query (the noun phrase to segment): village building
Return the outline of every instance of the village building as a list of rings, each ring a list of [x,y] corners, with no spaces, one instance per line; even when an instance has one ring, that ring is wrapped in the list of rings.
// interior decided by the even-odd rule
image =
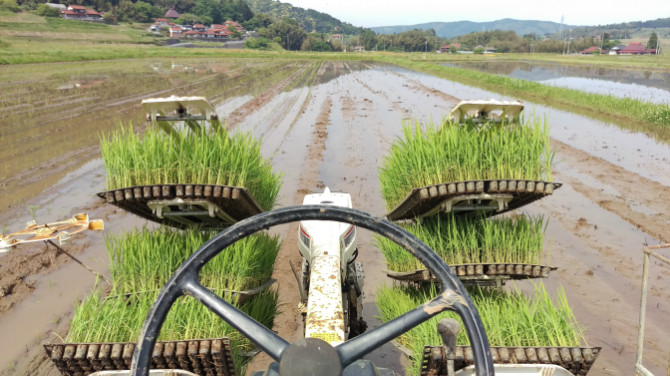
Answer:
[[[645,48],[647,47],[643,46],[641,42],[632,42],[627,46],[619,51],[620,56],[621,55],[636,55],[647,54],[650,52]]]
[[[455,43],[451,44],[445,45],[440,48],[440,52],[450,52],[452,45],[457,51],[461,49],[461,47],[460,43]]]
[[[622,45],[619,45],[615,46],[610,49],[608,54],[611,55],[618,55],[620,51],[626,47],[627,46]]]
[[[46,5],[52,8],[60,9],[61,13],[68,8],[63,4],[49,3],[47,1]]]
[[[181,38],[183,34],[183,31],[181,27],[179,26],[171,26],[169,29],[169,34],[171,38]]]
[[[175,10],[174,8],[170,8],[164,15],[164,18],[171,19],[177,19],[181,17],[180,13]]]
[[[222,24],[213,24],[209,27],[202,24],[195,24],[191,26],[176,25],[172,22],[169,22],[167,18],[159,18],[150,28],[169,26],[169,33],[171,38],[184,38],[208,40],[212,40],[231,39],[234,32],[230,30],[232,25],[239,33],[246,33],[246,30],[241,25],[234,21],[227,21]]]
[[[61,11],[61,14],[64,19],[68,19],[86,21],[99,22],[103,22],[103,15],[94,10],[90,9],[80,5],[69,5],[66,9]]]
[[[597,46],[593,46],[580,51],[580,54],[596,54],[594,53],[600,54],[604,54],[605,52],[604,50]]]

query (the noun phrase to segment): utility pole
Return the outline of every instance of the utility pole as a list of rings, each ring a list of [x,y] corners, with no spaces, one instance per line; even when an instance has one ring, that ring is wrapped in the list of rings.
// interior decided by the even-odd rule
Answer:
[[[427,53],[427,43],[428,43],[426,39],[425,44],[425,53]]]
[[[604,32],[601,37],[601,41],[599,54],[602,54],[603,47],[604,37]]]

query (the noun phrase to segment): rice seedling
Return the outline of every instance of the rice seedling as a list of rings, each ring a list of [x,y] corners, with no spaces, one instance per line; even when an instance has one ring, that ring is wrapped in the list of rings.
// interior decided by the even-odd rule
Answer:
[[[504,179],[552,180],[551,167],[553,156],[549,146],[549,135],[546,121],[530,120],[519,126],[509,127],[485,126],[481,127],[474,124],[459,124],[446,120],[439,126],[435,126],[432,121],[427,123],[424,131],[418,121],[403,123],[403,136],[395,141],[379,172],[379,178],[387,208],[392,210],[413,188],[442,183],[471,180]]]
[[[269,162],[263,158],[260,152],[260,142],[249,135],[237,132],[230,134],[226,132],[218,132],[211,134],[189,134],[184,131],[178,133],[176,137],[170,136],[156,128],[150,128],[141,136],[136,134],[131,123],[130,127],[124,127],[109,137],[101,137],[101,149],[107,174],[107,189],[113,189],[143,185],[181,183],[227,185],[247,188],[263,210],[270,210],[273,206],[280,187],[281,174],[274,173]]]
[[[555,305],[542,283],[535,286],[533,299],[529,299],[517,289],[510,292],[494,289],[472,288],[468,290],[481,317],[491,346],[578,346],[585,341],[583,329],[577,322],[569,306],[563,289],[559,289]],[[436,296],[438,291],[435,286],[430,285],[420,288],[407,286],[383,287],[377,292],[377,307],[382,321],[386,322],[414,308]],[[412,368],[413,373],[419,375],[422,350],[425,345],[443,345],[437,330],[437,324],[440,319],[450,317],[460,320],[455,313],[447,312],[438,315],[397,338],[399,342],[414,353]],[[457,341],[458,345],[470,345],[461,321],[461,328]]]
[[[121,296],[104,298],[102,290],[96,289],[89,298],[77,305],[66,342],[137,342],[142,326],[153,303],[158,296],[158,292],[150,292],[135,295],[129,298]],[[242,374],[247,359],[242,356],[243,352],[253,349],[253,344],[203,305],[190,297],[182,297],[177,300],[169,312],[161,330],[158,341],[171,340],[217,338],[226,337],[230,338],[238,374]],[[232,303],[265,326],[271,328],[277,313],[277,293],[273,291],[266,291],[240,305]],[[211,289],[222,296],[223,290]]]
[[[542,250],[547,222],[541,216],[533,217],[524,215],[513,217],[505,217],[493,219],[482,216],[458,216],[451,214],[443,214],[415,223],[400,225],[429,246],[449,265],[477,263],[510,263],[539,264],[543,256]],[[377,236],[376,243],[384,255],[389,269],[395,271],[411,271],[425,268],[413,255],[386,238]]]
[[[160,290],[177,268],[197,249],[209,239],[214,236],[215,232],[192,229],[181,231],[163,227],[154,231],[149,231],[145,228],[121,235],[111,235],[106,237],[106,241],[111,265],[110,269],[113,281],[113,289],[111,295],[121,295]],[[271,236],[265,233],[258,233],[234,244],[214,258],[204,266],[200,274],[200,281],[204,286],[226,290],[239,291],[256,287],[268,280],[271,276],[275,260],[280,248],[279,236]]]

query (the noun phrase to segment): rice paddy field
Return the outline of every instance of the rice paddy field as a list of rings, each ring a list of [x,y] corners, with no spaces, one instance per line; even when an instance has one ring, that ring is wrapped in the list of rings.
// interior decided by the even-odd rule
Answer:
[[[0,177],[0,224],[5,232],[16,231],[34,217],[39,224],[59,220],[81,211],[105,221],[105,234],[83,233],[64,245],[65,249],[92,269],[115,281],[117,260],[109,254],[127,234],[160,233],[159,227],[105,203],[95,195],[107,189],[107,175],[99,140],[112,138],[133,123],[133,133],[139,136],[148,132],[139,102],[149,97],[196,95],[208,97],[231,135],[242,131],[258,143],[258,152],[283,179],[273,204],[282,207],[301,203],[304,194],[325,188],[351,193],[354,207],[381,216],[388,210],[379,175],[391,150],[419,125],[423,131],[443,118],[459,100],[489,98],[524,100],[529,124],[537,124],[545,138],[540,160],[552,156],[551,179],[564,185],[559,191],[511,215],[541,221],[543,252],[550,250],[551,264],[559,268],[543,281],[546,295],[538,296],[529,280],[516,283],[527,302],[552,302],[560,313],[566,300],[586,344],[603,348],[589,375],[630,374],[635,359],[643,245],[668,241],[670,203],[662,199],[670,193],[670,150],[662,126],[639,115],[633,120],[599,110],[629,106],[603,98],[561,92],[567,104],[559,104],[545,87],[443,69],[443,57],[429,54],[298,54],[223,52],[213,49],[166,50],[148,43],[137,46],[118,39],[131,38],[116,29],[95,31],[100,35],[108,33],[110,41],[102,46],[82,40],[77,48],[65,41],[44,43],[46,36],[32,31],[1,28],[2,58],[13,55],[11,63],[0,66]],[[88,304],[105,308],[104,295],[113,286],[103,286],[96,276],[52,248],[41,244],[0,253],[0,375],[58,375],[40,344],[60,342],[68,337],[74,317]],[[277,303],[273,329],[292,342],[302,336],[302,321],[297,309],[298,291],[287,261],[299,262],[296,223],[271,230],[267,238],[281,241],[270,275],[278,280],[277,295],[264,297]],[[670,298],[670,270],[652,264],[644,357],[645,364],[656,374],[667,374],[670,342],[665,333]],[[366,274],[363,316],[372,328],[381,322],[376,300],[391,283],[386,279],[387,262],[374,235],[359,231],[359,252]],[[390,344],[367,356],[376,363],[406,374],[413,364]],[[668,69],[667,63],[650,59],[607,59],[576,63],[615,64],[623,69]],[[129,297],[111,293],[109,308],[114,309],[113,297],[143,305],[155,289],[145,281],[129,282],[147,285],[145,294]],[[247,370],[265,369],[268,360],[258,356],[248,365]],[[557,64],[571,64],[579,57],[556,57]],[[662,115],[663,109],[642,104]],[[520,293],[510,288],[507,292],[517,298]],[[182,308],[191,310],[186,298]],[[225,334],[225,326],[213,329]],[[525,55],[499,58],[530,58]],[[17,23],[2,17],[0,22]]]

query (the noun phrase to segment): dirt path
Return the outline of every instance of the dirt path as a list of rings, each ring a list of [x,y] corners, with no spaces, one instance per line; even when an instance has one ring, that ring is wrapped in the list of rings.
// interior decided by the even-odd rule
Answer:
[[[316,69],[309,63],[296,63],[296,74],[288,75],[248,97],[231,97],[217,104],[222,108],[232,105],[229,124],[239,131],[249,131],[263,141],[263,152],[285,176],[277,206],[300,205],[304,194],[328,187],[332,190],[349,192],[356,208],[382,216],[385,212],[376,173],[392,141],[400,134],[402,119],[440,120],[460,98],[470,99],[473,93],[442,80],[389,67],[371,67],[366,64],[327,61]],[[631,374],[634,360],[639,305],[642,244],[666,239],[670,233],[668,186],[650,177],[646,166],[631,170],[624,161],[605,160],[594,151],[562,139],[551,141],[557,155],[554,179],[565,185],[553,195],[522,210],[549,218],[546,248],[551,250],[551,264],[560,268],[543,282],[551,292],[563,286],[579,322],[585,326],[589,345],[604,347],[591,375]],[[95,277],[62,256],[40,247],[0,255],[0,345],[5,350],[0,356],[0,375],[57,375],[39,345],[65,336],[75,300],[85,295],[95,283]],[[37,180],[53,181],[48,190],[21,205],[38,205],[37,216],[51,221],[73,215],[73,210],[89,212],[92,218],[104,218],[107,232],[117,232],[146,224],[95,199],[93,193],[104,190],[104,172],[98,159],[67,175],[41,175]],[[302,336],[302,321],[297,312],[298,287],[288,265],[289,259],[299,266],[295,224],[274,229],[284,240],[273,276],[278,279],[281,307],[275,330],[291,342]],[[663,374],[668,366],[670,340],[665,336],[670,297],[670,270],[652,269],[645,357],[655,374]],[[377,288],[386,282],[385,263],[370,234],[362,231],[359,235],[360,258],[366,271],[364,316],[372,328],[378,323],[374,301]],[[96,270],[105,271],[108,263],[101,235],[88,235],[68,248]],[[407,361],[391,344],[368,356],[377,364],[400,370]],[[0,207],[0,223],[13,225],[29,220],[27,212],[8,211]],[[254,360],[249,369],[262,369],[269,360],[261,356]],[[294,83],[296,79],[315,84],[306,86]],[[93,155],[95,151],[85,150],[80,155]]]

